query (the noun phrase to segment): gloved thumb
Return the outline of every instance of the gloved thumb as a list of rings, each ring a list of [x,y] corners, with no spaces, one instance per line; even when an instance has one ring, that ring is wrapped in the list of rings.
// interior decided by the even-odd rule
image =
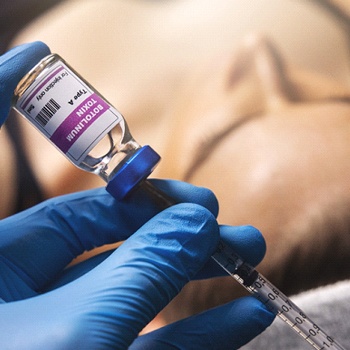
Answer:
[[[112,255],[85,276],[95,286],[104,286],[99,295],[99,304],[106,302],[106,308],[101,310],[100,316],[104,319],[103,325],[105,332],[114,338],[112,344],[118,344],[121,348],[129,346],[139,333],[178,293],[186,283],[190,281],[209,258],[217,245],[219,237],[219,227],[213,215],[206,209],[195,204],[179,204],[160,213],[148,222],[124,243]],[[114,313],[111,318],[111,300],[115,300],[113,307]],[[89,285],[90,293],[93,286]],[[108,316],[110,322],[108,327]]]
[[[0,126],[3,124],[9,112],[14,91],[18,83],[24,75],[40,61],[44,57],[50,54],[49,48],[43,42],[35,42],[31,43],[25,44],[16,47],[9,51],[0,57]]]

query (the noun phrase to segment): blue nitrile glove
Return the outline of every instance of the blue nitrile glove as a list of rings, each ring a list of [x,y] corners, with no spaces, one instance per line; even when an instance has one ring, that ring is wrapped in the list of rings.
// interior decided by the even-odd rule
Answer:
[[[158,185],[178,201],[198,203],[179,204],[156,215],[158,209],[137,193],[126,202],[117,202],[103,189],[92,190],[52,199],[0,222],[0,281],[1,296],[0,310],[0,349],[127,349],[140,332],[156,315],[205,264],[218,242],[219,228],[212,213],[217,214],[217,206],[215,198],[210,191],[175,181],[156,181]],[[155,348],[168,349],[180,348],[187,349],[207,349],[210,343],[212,349],[234,349],[247,342],[266,328],[273,321],[273,315],[254,299],[246,298],[180,323],[174,326],[139,338],[131,347],[135,349]],[[262,256],[264,252],[264,242],[254,228],[236,228],[224,226],[223,230],[232,244],[237,247],[242,240],[252,247]],[[94,247],[128,238],[116,251],[107,254],[104,260],[93,258],[62,273],[65,266],[76,256]]]
[[[3,123],[8,115],[14,90],[22,77],[44,57],[50,54],[49,48],[43,42],[36,42],[17,46],[0,57],[0,127]]]
[[[191,202],[199,204],[180,204],[157,215],[158,210],[146,199],[137,195],[122,203],[117,203],[102,189],[80,193],[51,200],[0,222],[0,302],[1,349],[90,349],[110,348],[125,349],[136,338],[138,333],[201,268],[200,277],[209,277],[217,272],[211,263],[205,264],[215,247],[218,237],[218,227],[212,215],[202,205],[217,215],[217,204],[215,198],[209,191],[174,181],[157,181],[157,185],[179,202]],[[213,349],[237,348],[258,334],[272,322],[274,316],[256,301],[248,298],[229,304],[216,312],[225,314],[225,323],[218,328],[215,313],[204,314],[172,326],[179,331],[183,327],[185,337],[175,340],[168,335],[174,331],[168,326],[163,333],[155,333],[139,338],[132,346],[140,348],[157,346],[163,349],[173,349],[175,345],[181,348],[204,349],[213,341]],[[22,75],[36,63],[34,57],[45,56],[47,48],[42,44],[36,43],[20,47],[0,59],[0,120],[5,120],[9,107],[13,89]],[[264,254],[265,245],[257,231],[249,227],[243,228],[222,227],[221,231],[240,254],[251,263],[258,262]],[[116,252],[100,255],[63,272],[64,267],[77,255],[96,246],[125,239],[135,232]],[[15,65],[27,67],[21,74],[16,74]],[[204,319],[206,324],[196,333],[198,323]],[[31,52],[30,59],[26,59],[26,53]]]

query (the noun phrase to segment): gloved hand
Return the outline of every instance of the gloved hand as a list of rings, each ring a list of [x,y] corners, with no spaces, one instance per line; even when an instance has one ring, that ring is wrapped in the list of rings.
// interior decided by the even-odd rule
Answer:
[[[97,349],[110,348],[125,349],[136,339],[130,348],[137,349],[173,349],[175,345],[180,348],[205,349],[212,343],[212,349],[226,349],[238,348],[258,334],[272,322],[274,316],[255,299],[245,298],[229,304],[223,307],[167,327],[162,330],[137,338],[140,331],[178,292],[201,269],[200,277],[209,277],[217,273],[210,261],[206,264],[218,241],[219,228],[214,218],[218,210],[215,198],[209,191],[178,182],[160,181],[155,184],[179,202],[198,203],[194,204],[180,204],[157,214],[158,209],[139,193],[122,203],[117,202],[103,189],[88,191],[58,198],[49,201],[0,222],[0,301],[1,349]],[[8,111],[13,88],[24,73],[49,51],[43,44],[35,43],[14,49],[7,57],[0,59],[0,120],[4,120]],[[221,228],[222,233],[239,254],[252,264],[259,262],[264,254],[265,244],[259,233],[253,227],[235,228],[226,226]],[[94,247],[127,239],[117,251],[98,256],[67,270],[63,269],[75,256]],[[24,66],[23,71],[18,75],[13,61],[17,68]],[[174,338],[174,331],[182,335]]]
[[[0,226],[0,283],[2,303],[0,307],[1,349],[127,349],[138,334],[156,315],[205,264],[214,250],[219,238],[219,228],[213,215],[218,212],[215,198],[210,191],[179,182],[158,180],[155,184],[178,201],[187,202],[167,209],[156,215],[158,209],[144,197],[137,193],[127,201],[117,203],[103,188],[55,198],[1,221]],[[140,337],[130,349],[173,349],[175,343],[178,348],[207,349],[209,343],[211,349],[231,349],[241,346],[259,333],[272,322],[273,316],[255,299],[245,298],[153,333]],[[224,226],[223,230],[227,239],[247,257],[246,246],[253,246],[260,256],[264,254],[264,241],[254,228],[236,228]],[[89,260],[65,271],[64,267],[79,254],[96,246],[127,239],[116,251]],[[249,261],[256,261],[255,254]]]

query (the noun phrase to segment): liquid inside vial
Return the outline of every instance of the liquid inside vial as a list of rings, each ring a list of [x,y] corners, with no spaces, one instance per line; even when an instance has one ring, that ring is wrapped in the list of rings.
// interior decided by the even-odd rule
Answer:
[[[92,172],[102,177],[107,183],[124,163],[140,146],[132,137],[129,132],[125,121],[123,120],[103,137],[91,150],[84,158],[78,166],[85,171]]]
[[[15,91],[13,105],[16,110],[26,118],[74,164],[83,170],[97,174],[107,182],[119,168],[140,146],[133,138],[122,115],[58,55],[52,54],[41,61],[21,80]]]

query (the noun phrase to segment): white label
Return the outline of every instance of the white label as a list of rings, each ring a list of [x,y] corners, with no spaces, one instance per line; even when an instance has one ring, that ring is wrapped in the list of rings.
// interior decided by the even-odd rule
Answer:
[[[45,75],[34,83],[21,97],[17,102],[16,108],[22,113],[54,144],[75,164],[79,164],[96,144],[116,125],[123,119],[120,113],[116,110],[97,94],[80,79],[62,62],[57,62],[46,71]]]

